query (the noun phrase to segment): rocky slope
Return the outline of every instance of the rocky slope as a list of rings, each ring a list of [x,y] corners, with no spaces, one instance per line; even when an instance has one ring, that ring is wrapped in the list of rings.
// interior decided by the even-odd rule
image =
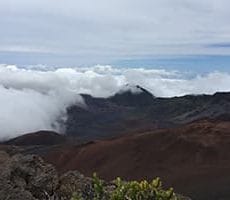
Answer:
[[[217,121],[204,120],[195,122],[176,128],[153,131],[111,139],[91,142],[81,145],[65,145],[54,149],[44,155],[44,158],[49,162],[54,164],[61,173],[72,169],[76,169],[85,174],[89,175],[96,171],[105,179],[110,180],[117,176],[127,179],[141,179],[145,178],[150,179],[157,176],[161,177],[166,184],[175,186],[179,192],[198,200],[206,200],[229,199],[230,195],[229,189],[230,179],[230,122],[224,121]]]
[[[157,176],[161,176],[167,187],[173,185],[179,193],[185,194],[197,200],[228,200],[230,196],[229,190],[230,178],[230,123],[225,117],[215,120],[204,120],[196,121],[172,128],[164,129],[149,129],[148,131],[128,132],[123,136],[102,140],[96,140],[84,143],[83,144],[76,140],[67,136],[64,143],[55,143],[56,139],[56,134],[53,142],[48,142],[40,141],[39,144],[33,142],[37,139],[37,134],[30,134],[13,140],[7,145],[0,145],[0,149],[7,150],[12,156],[19,151],[25,155],[33,153],[42,156],[47,162],[52,164],[57,167],[58,172],[62,174],[70,170],[77,170],[89,176],[96,171],[103,178],[110,180],[117,176],[120,176],[126,179],[150,179]],[[52,137],[48,137],[50,141]],[[14,146],[16,144],[21,146]]]
[[[230,120],[230,93],[217,93],[213,95],[189,95],[181,97],[167,98],[156,98],[149,92],[139,86],[136,86],[136,90],[140,92],[133,92],[129,90],[120,92],[108,98],[95,98],[89,95],[82,95],[85,101],[86,107],[81,107],[74,105],[68,108],[66,126],[66,134],[89,140],[121,135],[126,133],[135,132],[141,132],[161,128],[170,128],[178,126],[198,120],[207,118],[212,119]]]
[[[0,199],[3,200],[70,200],[74,192],[80,192],[84,200],[93,200],[93,195],[94,191],[92,179],[85,177],[77,171],[70,171],[60,176],[52,165],[46,163],[39,157],[35,155],[28,155],[24,156],[20,154],[17,154],[13,156],[9,156],[5,151],[0,151]],[[111,183],[104,183],[106,190],[111,190],[115,186]],[[180,196],[180,200],[191,200],[188,198],[184,197]]]
[[[0,151],[0,199],[3,200],[70,200],[74,192],[78,191],[83,193],[86,197],[90,196],[93,191],[92,184],[92,179],[85,177],[77,171],[70,171],[60,176],[58,174],[55,168],[51,165],[46,163],[39,157],[35,155],[26,155],[18,154],[11,156],[4,151]]]

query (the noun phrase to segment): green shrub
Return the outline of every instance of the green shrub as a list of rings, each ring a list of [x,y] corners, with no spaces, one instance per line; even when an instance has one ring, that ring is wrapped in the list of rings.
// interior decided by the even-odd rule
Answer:
[[[129,181],[127,182],[122,180],[119,177],[115,180],[108,186],[100,179],[98,177],[95,173],[92,180],[93,197],[89,198],[85,197],[86,198],[83,198],[81,193],[75,193],[72,198],[71,200],[179,200],[179,199],[175,194],[172,188],[165,190],[162,187],[162,183],[160,179],[158,178],[155,179],[150,182],[146,181],[146,180],[138,182],[139,181]]]

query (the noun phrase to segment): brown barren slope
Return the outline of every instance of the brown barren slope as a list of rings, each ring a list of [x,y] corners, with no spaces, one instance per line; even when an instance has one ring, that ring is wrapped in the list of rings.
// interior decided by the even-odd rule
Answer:
[[[37,131],[39,132],[30,133],[22,135],[4,142],[4,144],[9,145],[23,146],[42,145],[55,145],[63,143],[66,141],[66,137],[65,136],[52,131]]]
[[[154,131],[115,139],[100,141],[96,141],[80,146],[62,146],[53,150],[46,154],[45,159],[53,164],[62,172],[73,169],[76,169],[85,174],[90,175],[95,172],[105,179],[110,180],[118,176],[128,179],[150,179],[157,176],[161,177],[167,185],[172,185],[180,192],[199,200],[208,200],[229,199],[230,195],[230,122],[210,121],[205,120],[196,122],[178,128]]]

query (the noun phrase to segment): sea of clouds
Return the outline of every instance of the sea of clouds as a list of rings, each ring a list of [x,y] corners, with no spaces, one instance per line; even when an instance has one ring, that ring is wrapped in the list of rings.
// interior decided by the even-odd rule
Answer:
[[[63,132],[63,128],[58,121],[65,120],[66,108],[73,104],[78,104],[85,107],[84,102],[79,93],[87,93],[99,97],[106,97],[112,95],[123,88],[127,83],[133,85],[139,85],[152,92],[155,96],[166,97],[179,96],[187,94],[212,94],[218,91],[230,91],[230,74],[222,72],[213,72],[208,74],[192,76],[178,71],[170,71],[162,69],[128,68],[121,68],[109,66],[100,66],[72,68],[55,68],[44,66],[28,66],[23,68],[12,65],[1,64],[0,67],[0,139],[6,139],[26,133],[41,130],[53,130]]]

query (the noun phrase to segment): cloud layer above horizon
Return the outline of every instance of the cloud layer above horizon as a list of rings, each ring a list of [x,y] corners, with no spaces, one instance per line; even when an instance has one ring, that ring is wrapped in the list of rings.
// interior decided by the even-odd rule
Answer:
[[[1,130],[0,135],[0,139],[8,138],[29,132],[37,131],[43,129],[61,131],[57,120],[64,120],[65,116],[66,108],[71,105],[76,103],[85,107],[83,100],[78,93],[85,93],[100,97],[106,97],[112,95],[123,88],[125,84],[140,85],[159,97],[166,97],[179,96],[187,94],[212,94],[218,91],[230,91],[230,74],[222,72],[214,72],[204,75],[191,76],[178,71],[173,71],[161,69],[127,68],[117,68],[110,66],[97,66],[81,68],[60,68],[47,70],[48,66],[35,66],[24,68],[20,68],[10,65],[0,65],[0,124]]]
[[[230,55],[230,28],[229,24],[230,12],[230,0],[224,0],[141,0],[68,0],[64,1],[50,0],[10,0],[8,1],[0,1],[0,52],[9,52],[32,53],[46,55],[53,57],[59,62],[62,56],[71,56],[75,58],[75,64],[106,63],[124,58],[160,55],[176,55],[207,54]],[[48,58],[43,55],[41,63]]]

